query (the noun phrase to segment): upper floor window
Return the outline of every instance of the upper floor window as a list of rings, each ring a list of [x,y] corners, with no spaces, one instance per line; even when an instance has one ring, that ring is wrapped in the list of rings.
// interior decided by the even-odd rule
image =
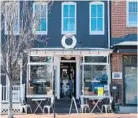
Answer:
[[[127,26],[133,26],[131,27],[135,26],[134,27],[138,25],[138,20],[137,22],[138,18],[137,20],[138,14],[138,6],[137,8],[138,2],[136,1],[127,1]]]
[[[90,9],[89,7],[90,11],[90,17],[89,19],[90,23],[89,21],[90,25],[90,34],[104,34],[104,3],[102,2],[91,2],[90,5]]]
[[[47,3],[35,2],[33,8],[33,12],[35,24],[34,26],[35,34],[47,34],[48,28],[48,12]]]
[[[62,34],[70,33],[75,34],[76,32],[76,3],[72,2],[66,2],[62,3]]]
[[[7,2],[5,5],[5,15],[4,13],[5,17],[5,34],[9,34],[18,35],[19,33],[20,23],[20,19],[19,21],[20,17],[19,18],[20,14],[20,7],[18,2]]]

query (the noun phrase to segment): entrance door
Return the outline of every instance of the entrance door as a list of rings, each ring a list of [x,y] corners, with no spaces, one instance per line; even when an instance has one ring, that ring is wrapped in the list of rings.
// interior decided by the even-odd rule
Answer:
[[[128,105],[136,105],[137,103],[137,96],[138,98],[137,93],[137,67],[135,66],[125,66],[124,71],[125,69],[125,77],[124,75],[125,79],[125,83],[124,81],[125,87],[125,104]]]
[[[60,65],[60,94],[61,98],[71,98],[72,94],[75,98],[76,94],[76,62],[61,62]]]

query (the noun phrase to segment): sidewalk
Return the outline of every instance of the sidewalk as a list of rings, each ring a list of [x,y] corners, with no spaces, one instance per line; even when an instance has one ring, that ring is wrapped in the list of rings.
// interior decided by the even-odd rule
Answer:
[[[105,114],[107,113],[101,114],[95,114],[85,113],[77,114],[75,113],[70,115],[68,114],[56,114],[56,118],[137,118],[137,114],[115,114],[111,113]],[[52,114],[25,114],[21,115],[14,115],[15,118],[54,118],[54,115]],[[7,115],[2,115],[0,118],[7,118]]]

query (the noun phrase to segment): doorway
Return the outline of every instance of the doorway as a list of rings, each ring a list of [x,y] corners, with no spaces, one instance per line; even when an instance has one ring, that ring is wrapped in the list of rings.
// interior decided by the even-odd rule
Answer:
[[[75,98],[76,96],[76,62],[60,62],[60,97],[62,98],[66,98],[64,99],[68,98],[71,98],[72,94]]]

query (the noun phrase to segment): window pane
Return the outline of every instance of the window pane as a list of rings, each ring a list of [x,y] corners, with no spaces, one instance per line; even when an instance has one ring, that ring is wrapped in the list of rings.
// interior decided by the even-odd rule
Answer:
[[[69,31],[75,31],[75,19],[74,18],[70,18],[70,19]]]
[[[137,2],[129,2],[129,12],[137,12]]]
[[[15,21],[13,27],[14,27],[13,30],[16,34],[19,30],[19,24],[18,19],[15,19]]]
[[[107,57],[105,56],[85,56],[84,58],[84,62],[87,63],[107,63]]]
[[[68,5],[64,5],[63,8],[63,17],[68,17],[68,10],[69,12],[68,8],[69,9]]]
[[[91,5],[91,17],[96,17],[96,5]]]
[[[108,89],[104,89],[106,85],[107,86],[108,86],[107,83],[108,85],[108,80],[107,67],[104,65],[84,65],[84,81],[83,79],[84,83],[84,94],[87,95],[92,95],[96,96],[99,95],[97,96],[102,95],[100,96],[108,95]],[[99,89],[103,90],[99,92]]]
[[[137,24],[137,17],[136,13],[130,13],[129,16],[129,24]]]
[[[96,6],[98,7],[97,12],[97,16],[99,17],[103,17],[103,6],[101,5]]]
[[[69,5],[70,13],[69,17],[75,17],[75,5]]]
[[[95,31],[96,29],[96,18],[91,18],[91,31]]]
[[[63,29],[64,31],[68,31],[69,22],[68,18],[64,18],[63,23]]]
[[[40,22],[41,26],[41,31],[46,31],[46,20],[47,19],[43,18],[41,20],[41,24]]]
[[[47,62],[45,63],[53,62],[53,58],[49,56],[43,57],[45,56],[39,57],[41,56],[31,56],[30,58],[30,62]]]
[[[41,5],[35,5],[35,10],[36,12],[40,12],[41,7],[39,6]]]
[[[53,80],[52,76],[53,68],[51,65],[31,65],[31,71],[29,85],[29,91],[28,89],[29,95],[39,94],[52,95],[52,78]]]
[[[97,21],[97,29],[98,31],[102,31],[103,29],[103,19],[102,18],[98,18]]]
[[[41,10],[41,17],[46,17],[46,12],[47,14],[46,10],[47,12],[46,6],[42,8],[44,9]]]

